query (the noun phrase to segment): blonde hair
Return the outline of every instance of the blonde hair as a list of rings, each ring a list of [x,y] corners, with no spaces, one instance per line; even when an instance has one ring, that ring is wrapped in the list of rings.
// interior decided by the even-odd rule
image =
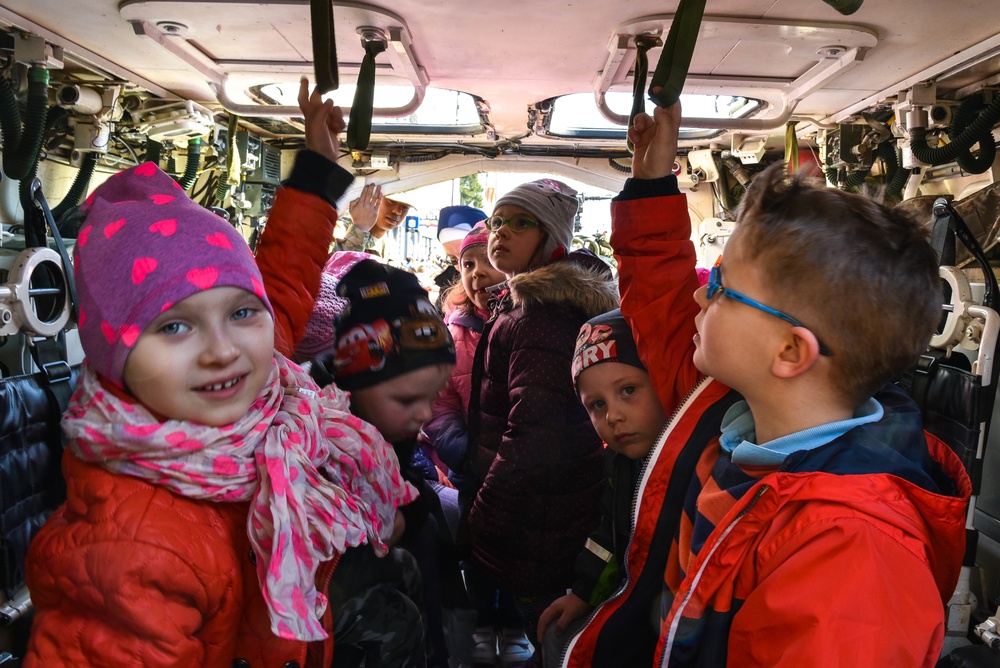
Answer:
[[[454,284],[444,290],[441,301],[443,310],[446,315],[454,311],[467,311],[474,312],[476,307],[471,298],[466,292],[461,277]]]

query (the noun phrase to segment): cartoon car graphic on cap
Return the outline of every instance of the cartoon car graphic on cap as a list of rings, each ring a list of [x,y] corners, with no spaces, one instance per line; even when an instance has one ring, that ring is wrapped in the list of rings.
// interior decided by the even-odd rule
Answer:
[[[364,372],[376,372],[384,367],[388,356],[395,348],[389,324],[384,320],[379,320],[372,323],[360,324],[348,330],[339,340],[335,351],[334,360],[337,375],[345,377]]]

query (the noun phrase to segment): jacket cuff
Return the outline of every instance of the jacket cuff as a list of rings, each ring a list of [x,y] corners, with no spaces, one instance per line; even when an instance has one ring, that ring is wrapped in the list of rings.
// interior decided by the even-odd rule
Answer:
[[[599,601],[595,605],[591,600],[594,590],[596,587],[596,583],[586,578],[578,578],[574,583],[572,587],[567,593],[572,593],[595,607],[604,601]]]
[[[625,201],[646,198],[676,195],[681,194],[676,176],[668,175],[663,177],[654,179],[647,179],[631,178],[627,179],[623,188],[619,195],[615,197],[612,201]]]
[[[349,171],[322,155],[307,149],[298,152],[290,177],[282,185],[301,191],[319,196],[335,207],[337,202],[344,194],[353,182],[354,177]]]

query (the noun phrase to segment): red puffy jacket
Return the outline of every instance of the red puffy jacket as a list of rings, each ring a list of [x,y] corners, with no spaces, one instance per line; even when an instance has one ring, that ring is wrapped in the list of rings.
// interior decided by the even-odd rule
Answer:
[[[331,639],[311,644],[279,639],[271,633],[268,613],[260,590],[246,527],[250,503],[216,503],[184,498],[138,479],[112,473],[81,461],[67,450],[62,469],[67,482],[67,499],[31,542],[26,566],[28,583],[36,609],[26,668],[64,666],[179,667],[253,668],[330,666],[333,650],[331,615],[328,610],[323,621]],[[317,589],[326,589],[335,564],[327,562],[317,574]]]

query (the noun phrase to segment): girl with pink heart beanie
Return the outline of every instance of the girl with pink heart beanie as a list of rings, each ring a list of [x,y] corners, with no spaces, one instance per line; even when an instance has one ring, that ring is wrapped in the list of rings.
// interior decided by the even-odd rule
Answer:
[[[333,385],[320,390],[302,370],[274,350],[273,312],[253,257],[243,238],[224,220],[193,202],[169,176],[148,162],[112,177],[89,197],[75,250],[80,338],[86,355],[75,394],[62,421],[67,444],[63,465],[68,501],[54,513],[30,545],[27,578],[36,609],[27,665],[63,666],[124,665],[329,665],[333,650],[326,588],[337,560],[346,548],[368,543],[384,555],[398,507],[415,499],[415,490],[401,479],[393,451],[373,427],[350,414],[347,395]],[[101,642],[68,642],[67,638],[101,638]]]

